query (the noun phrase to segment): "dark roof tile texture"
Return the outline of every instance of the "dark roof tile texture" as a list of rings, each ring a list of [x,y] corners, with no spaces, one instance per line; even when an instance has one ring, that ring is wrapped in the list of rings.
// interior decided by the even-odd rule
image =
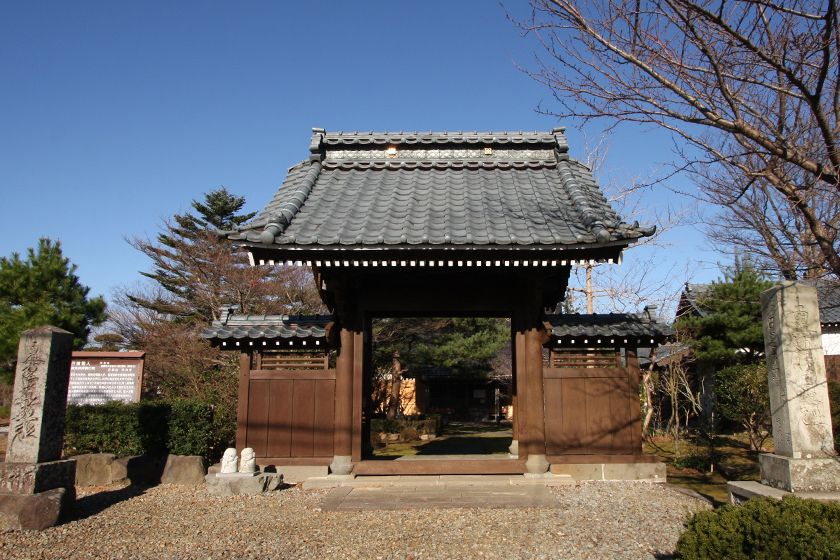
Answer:
[[[840,323],[840,283],[836,282],[823,281],[817,283],[817,290],[820,313],[820,321],[825,324],[832,323]]]
[[[259,216],[230,238],[284,246],[470,245],[489,246],[543,245],[560,246],[630,241],[649,234],[653,230],[622,223],[598,188],[588,168],[565,157],[565,138],[561,132],[541,133],[315,133],[310,149],[315,156],[291,168],[281,188]],[[419,142],[424,148],[467,143],[480,144],[492,152],[494,146],[528,148],[498,153],[515,154],[508,159],[490,155],[486,159],[462,158],[449,149],[447,156],[436,159],[382,159],[383,151],[368,157],[344,157],[339,149],[326,157],[333,147],[382,145],[383,149],[394,144],[406,149]]]
[[[578,338],[582,337],[599,338],[631,338],[635,339],[652,338],[660,340],[674,335],[674,330],[669,326],[651,317],[646,313],[633,314],[623,313],[611,313],[607,314],[575,314],[551,315],[547,317],[547,321],[551,326],[553,336],[559,338]]]
[[[215,321],[202,332],[202,337],[213,341],[230,340],[263,340],[303,338],[309,338],[324,339],[326,335],[326,326],[333,319],[329,316],[301,316],[269,315],[232,315],[225,321]]]

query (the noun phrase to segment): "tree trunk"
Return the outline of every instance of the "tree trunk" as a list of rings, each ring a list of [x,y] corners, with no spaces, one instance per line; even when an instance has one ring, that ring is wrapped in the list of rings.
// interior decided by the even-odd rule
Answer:
[[[387,413],[386,415],[387,419],[392,420],[396,418],[400,408],[402,371],[401,364],[399,360],[399,353],[395,351],[393,358],[392,372],[390,388],[390,393]]]

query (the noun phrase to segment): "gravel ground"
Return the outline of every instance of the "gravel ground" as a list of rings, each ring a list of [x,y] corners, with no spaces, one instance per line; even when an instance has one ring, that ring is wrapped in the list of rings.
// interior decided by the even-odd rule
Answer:
[[[328,491],[291,488],[264,496],[220,498],[207,495],[204,489],[163,485],[147,489],[109,487],[79,492],[78,519],[42,532],[8,532],[0,534],[0,558],[383,558],[460,558],[658,558],[672,553],[687,513],[711,507],[668,486],[642,483],[586,483],[549,489],[558,496],[561,506],[555,509],[455,509],[388,511],[320,512],[317,506]]]

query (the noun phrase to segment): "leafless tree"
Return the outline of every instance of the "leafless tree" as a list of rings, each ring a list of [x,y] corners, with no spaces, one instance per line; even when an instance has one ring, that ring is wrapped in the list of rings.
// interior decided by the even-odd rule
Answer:
[[[700,1],[678,0],[594,0],[583,3],[570,0],[531,0],[533,17],[518,24],[539,38],[547,54],[531,74],[551,89],[558,107],[545,111],[562,118],[579,118],[583,123],[604,118],[613,126],[623,122],[657,125],[674,134],[679,162],[673,171],[698,175],[701,186],[709,176],[721,181],[736,174],[740,179],[731,190],[733,204],[753,189],[763,186],[777,193],[809,233],[812,245],[821,252],[826,270],[840,276],[840,262],[836,224],[824,221],[813,204],[815,198],[840,196],[840,151],[837,146],[840,91],[837,56],[840,45],[837,3],[833,0],[734,0]]]
[[[689,272],[674,264],[667,264],[662,254],[669,249],[668,236],[677,228],[685,225],[693,210],[692,204],[679,208],[659,208],[650,201],[655,195],[649,182],[636,178],[622,177],[621,181],[613,180],[602,173],[607,156],[608,145],[603,135],[595,145],[586,147],[586,164],[597,178],[610,205],[626,220],[656,224],[656,231],[652,236],[643,238],[627,250],[621,264],[591,264],[575,268],[570,283],[569,291],[583,293],[587,313],[608,312],[639,311],[646,304],[654,303],[664,310],[674,308],[685,282],[690,281]],[[645,251],[635,250],[644,247]]]
[[[706,234],[712,239],[733,250],[734,254],[747,255],[758,268],[773,273],[777,273],[786,279],[793,280],[800,278],[812,279],[824,276],[829,269],[812,233],[790,200],[784,197],[766,181],[757,178],[750,188],[743,188],[744,176],[736,170],[725,169],[721,172],[711,172],[704,178],[703,189],[707,200],[726,209],[706,222]],[[821,185],[812,185],[802,191],[802,195],[813,209],[819,220],[835,233],[840,225],[840,196]],[[811,178],[803,176],[803,183]]]

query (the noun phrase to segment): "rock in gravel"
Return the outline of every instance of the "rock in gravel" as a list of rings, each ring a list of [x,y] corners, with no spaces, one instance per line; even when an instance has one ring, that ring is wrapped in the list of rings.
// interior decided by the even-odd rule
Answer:
[[[181,485],[199,485],[203,484],[206,471],[203,457],[197,456],[168,455],[166,463],[161,478],[161,483]]]

